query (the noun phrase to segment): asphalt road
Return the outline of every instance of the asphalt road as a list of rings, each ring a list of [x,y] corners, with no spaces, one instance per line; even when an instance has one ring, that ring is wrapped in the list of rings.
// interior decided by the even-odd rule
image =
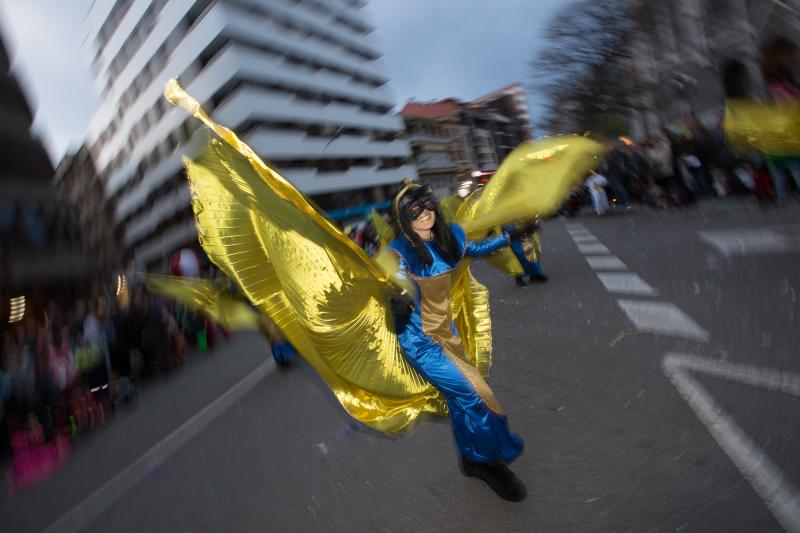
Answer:
[[[800,287],[800,204],[765,210],[748,201],[714,201],[686,211],[635,210],[607,216],[552,220],[544,224],[544,268],[551,281],[522,288],[482,263],[473,271],[490,288],[495,345],[491,384],[513,427],[526,439],[526,452],[512,467],[529,488],[528,500],[515,504],[500,500],[481,482],[460,476],[448,423],[425,423],[403,439],[389,439],[353,425],[305,364],[274,372],[262,366],[265,349],[255,337],[239,337],[211,361],[198,363],[162,388],[176,392],[144,394],[136,413],[120,418],[79,446],[69,467],[29,493],[0,499],[1,531],[69,530],[85,523],[94,532],[255,531],[772,531],[800,529],[800,398],[800,361],[796,294]],[[257,368],[264,374],[237,388],[233,385]],[[243,392],[215,400],[232,388]],[[199,411],[199,419],[183,424]]]

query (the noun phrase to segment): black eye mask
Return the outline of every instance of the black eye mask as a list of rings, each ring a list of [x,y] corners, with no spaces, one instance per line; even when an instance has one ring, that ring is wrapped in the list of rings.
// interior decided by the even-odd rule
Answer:
[[[434,198],[424,197],[409,204],[405,211],[406,216],[408,221],[417,219],[425,210],[433,211],[436,206]]]
[[[400,205],[400,212],[404,219],[408,221],[414,220],[420,216],[424,210],[435,210],[436,206],[436,200],[429,186],[424,186],[410,190],[401,198]]]

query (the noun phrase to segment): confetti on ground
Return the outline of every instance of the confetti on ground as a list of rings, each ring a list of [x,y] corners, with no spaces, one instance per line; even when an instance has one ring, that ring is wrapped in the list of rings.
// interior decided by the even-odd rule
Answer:
[[[641,334],[642,333],[634,330],[624,330],[610,343],[610,347],[613,347],[620,341],[624,338],[628,336],[632,336]]]

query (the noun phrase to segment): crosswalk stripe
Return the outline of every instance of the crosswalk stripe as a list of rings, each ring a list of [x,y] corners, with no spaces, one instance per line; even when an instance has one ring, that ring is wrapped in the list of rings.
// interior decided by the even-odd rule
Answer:
[[[725,256],[749,255],[783,253],[791,252],[793,248],[793,240],[771,229],[765,228],[748,228],[744,229],[705,231],[698,231],[699,238],[716,249]]]
[[[639,331],[646,332],[704,342],[709,342],[710,334],[678,308],[675,304],[655,301],[646,301],[619,299],[618,304]]]
[[[637,295],[656,295],[657,291],[651,286],[644,281],[641,277],[634,273],[624,272],[615,272],[613,273],[597,273],[598,277],[608,291],[614,293]]]
[[[625,264],[616,256],[586,256],[585,259],[594,270],[626,270],[627,268]]]
[[[580,252],[584,254],[610,254],[610,250],[604,245],[600,243],[587,243],[585,244],[578,244],[577,246]]]

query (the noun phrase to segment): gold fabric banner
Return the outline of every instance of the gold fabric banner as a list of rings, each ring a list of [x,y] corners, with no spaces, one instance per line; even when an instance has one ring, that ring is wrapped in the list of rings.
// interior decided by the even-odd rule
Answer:
[[[772,103],[762,103],[746,99],[733,99],[726,102],[724,128],[729,144],[734,148],[747,151],[755,151],[777,156],[800,156],[800,100]]]

